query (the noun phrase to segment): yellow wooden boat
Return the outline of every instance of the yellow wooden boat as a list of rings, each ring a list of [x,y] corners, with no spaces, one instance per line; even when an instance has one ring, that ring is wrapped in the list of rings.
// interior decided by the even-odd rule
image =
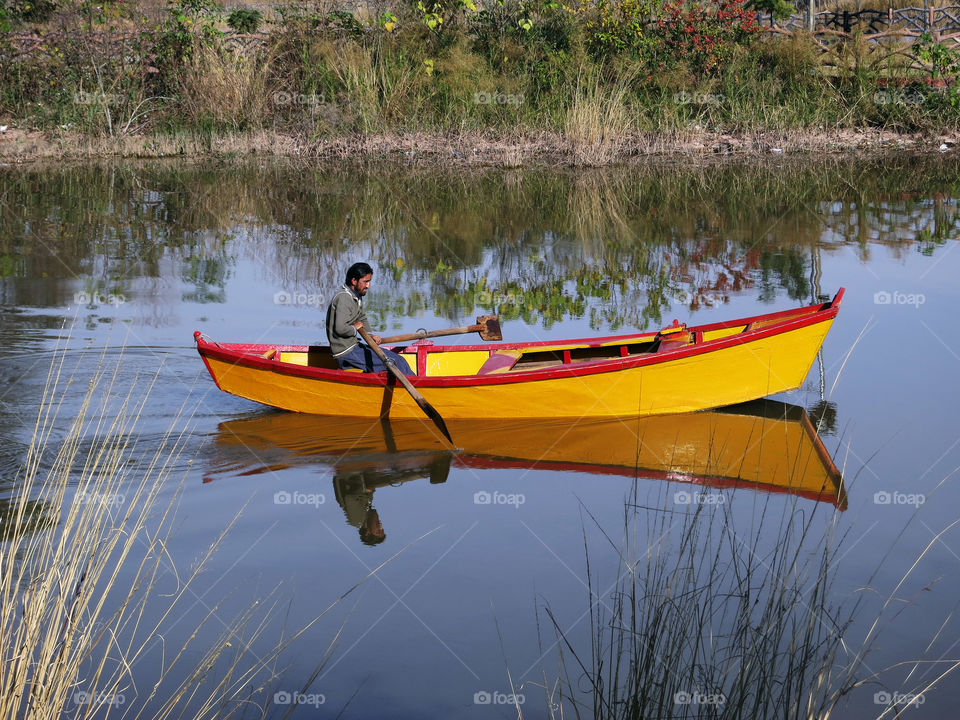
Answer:
[[[563,418],[618,417],[681,413],[740,403],[801,386],[839,310],[844,290],[840,290],[831,302],[725,322],[689,327],[677,322],[657,332],[565,341],[438,346],[425,339],[395,350],[403,353],[416,373],[409,380],[446,421],[464,418]],[[216,343],[197,330],[194,335],[199,352],[219,389],[279,409],[306,413],[354,417],[417,418],[423,412],[389,374],[338,370],[327,346]]]
[[[346,418],[274,412],[221,423],[206,481],[219,477],[276,472],[294,466],[317,464],[331,466],[337,497],[359,487],[364,491],[428,476],[433,483],[445,481],[450,467],[546,470],[657,479],[701,485],[787,493],[847,508],[847,500],[839,474],[803,407],[763,400],[712,411],[652,417],[530,421],[465,419],[450,421],[449,428],[462,447],[451,452],[429,419],[389,420]]]

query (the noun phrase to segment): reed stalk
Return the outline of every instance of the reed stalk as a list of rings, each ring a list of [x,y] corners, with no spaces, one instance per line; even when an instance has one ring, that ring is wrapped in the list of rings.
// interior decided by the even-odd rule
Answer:
[[[0,719],[90,718],[113,714],[136,718],[229,717],[257,706],[262,717],[268,705],[264,698],[281,675],[277,664],[282,653],[340,600],[334,602],[303,627],[272,644],[266,634],[278,603],[276,591],[231,615],[224,612],[225,598],[211,605],[179,645],[165,631],[193,599],[196,580],[231,529],[236,516],[185,576],[178,573],[167,550],[179,489],[177,462],[184,450],[187,434],[182,412],[147,456],[138,450],[137,423],[148,409],[149,391],[158,377],[129,381],[121,378],[122,357],[112,369],[105,368],[103,356],[66,431],[62,432],[69,386],[85,381],[79,373],[65,371],[66,352],[59,351],[52,361],[27,456],[13,487],[0,528]],[[212,620],[223,627],[210,644]],[[171,572],[176,581],[172,592],[163,578]],[[333,648],[332,642],[319,662],[324,664]]]
[[[596,552],[588,548],[586,562],[591,640],[587,650],[571,637],[547,607],[560,649],[558,678],[544,681],[552,717],[576,716],[623,720],[659,717],[682,718],[827,718],[839,710],[841,701],[853,690],[880,683],[888,667],[875,673],[866,662],[900,590],[924,555],[957,521],[934,537],[886,598],[860,643],[851,639],[854,623],[866,610],[862,593],[838,599],[833,590],[838,568],[838,553],[844,538],[837,511],[800,508],[801,500],[755,502],[751,513],[736,513],[732,500],[738,493],[712,493],[728,501],[683,507],[642,505],[636,495],[627,502],[619,539],[601,529],[617,565],[618,576],[612,584],[599,581]],[[911,667],[912,692],[898,694],[909,699],[931,691],[960,668],[960,660],[942,657],[901,661],[894,666]],[[911,706],[877,705],[877,717],[891,717]]]

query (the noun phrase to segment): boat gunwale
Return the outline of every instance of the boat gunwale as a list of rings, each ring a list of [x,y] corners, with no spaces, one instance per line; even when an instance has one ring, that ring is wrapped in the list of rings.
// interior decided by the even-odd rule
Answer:
[[[481,375],[409,376],[413,386],[423,388],[451,388],[524,383],[616,372],[683,359],[751,343],[835,319],[845,291],[841,287],[832,301],[722,322],[686,327],[686,331],[692,333],[726,329],[763,321],[784,319],[754,330],[746,330],[724,337],[654,353],[642,353],[620,358],[606,358],[509,373]],[[224,345],[206,339],[199,330],[194,335],[198,350],[215,382],[219,385],[207,357],[258,370],[357,387],[385,387],[392,379],[388,373],[359,373],[298,365],[260,357],[254,348],[284,352],[306,352],[310,346],[230,343]],[[431,346],[434,351],[481,351],[576,346],[596,347],[614,345],[619,341],[629,340],[633,342],[657,336],[656,331],[599,338],[474,345]],[[238,346],[249,348],[246,352],[230,348]]]

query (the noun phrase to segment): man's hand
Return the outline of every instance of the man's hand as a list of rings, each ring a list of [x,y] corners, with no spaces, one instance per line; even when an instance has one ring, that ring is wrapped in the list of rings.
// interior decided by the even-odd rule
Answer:
[[[379,345],[382,339],[381,336],[373,334],[375,335],[371,335],[371,339],[377,344]],[[354,329],[360,330],[363,326],[362,322],[359,321],[353,324]]]

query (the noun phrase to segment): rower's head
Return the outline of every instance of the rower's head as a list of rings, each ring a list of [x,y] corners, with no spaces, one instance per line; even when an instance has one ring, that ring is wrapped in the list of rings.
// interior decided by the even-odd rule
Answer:
[[[386,535],[378,516],[377,511],[371,507],[368,511],[362,524],[359,529],[360,538],[363,543],[369,546],[377,545],[385,540]]]
[[[357,262],[350,266],[347,272],[345,284],[356,292],[361,296],[365,295],[371,283],[373,270],[370,265],[364,262]]]

